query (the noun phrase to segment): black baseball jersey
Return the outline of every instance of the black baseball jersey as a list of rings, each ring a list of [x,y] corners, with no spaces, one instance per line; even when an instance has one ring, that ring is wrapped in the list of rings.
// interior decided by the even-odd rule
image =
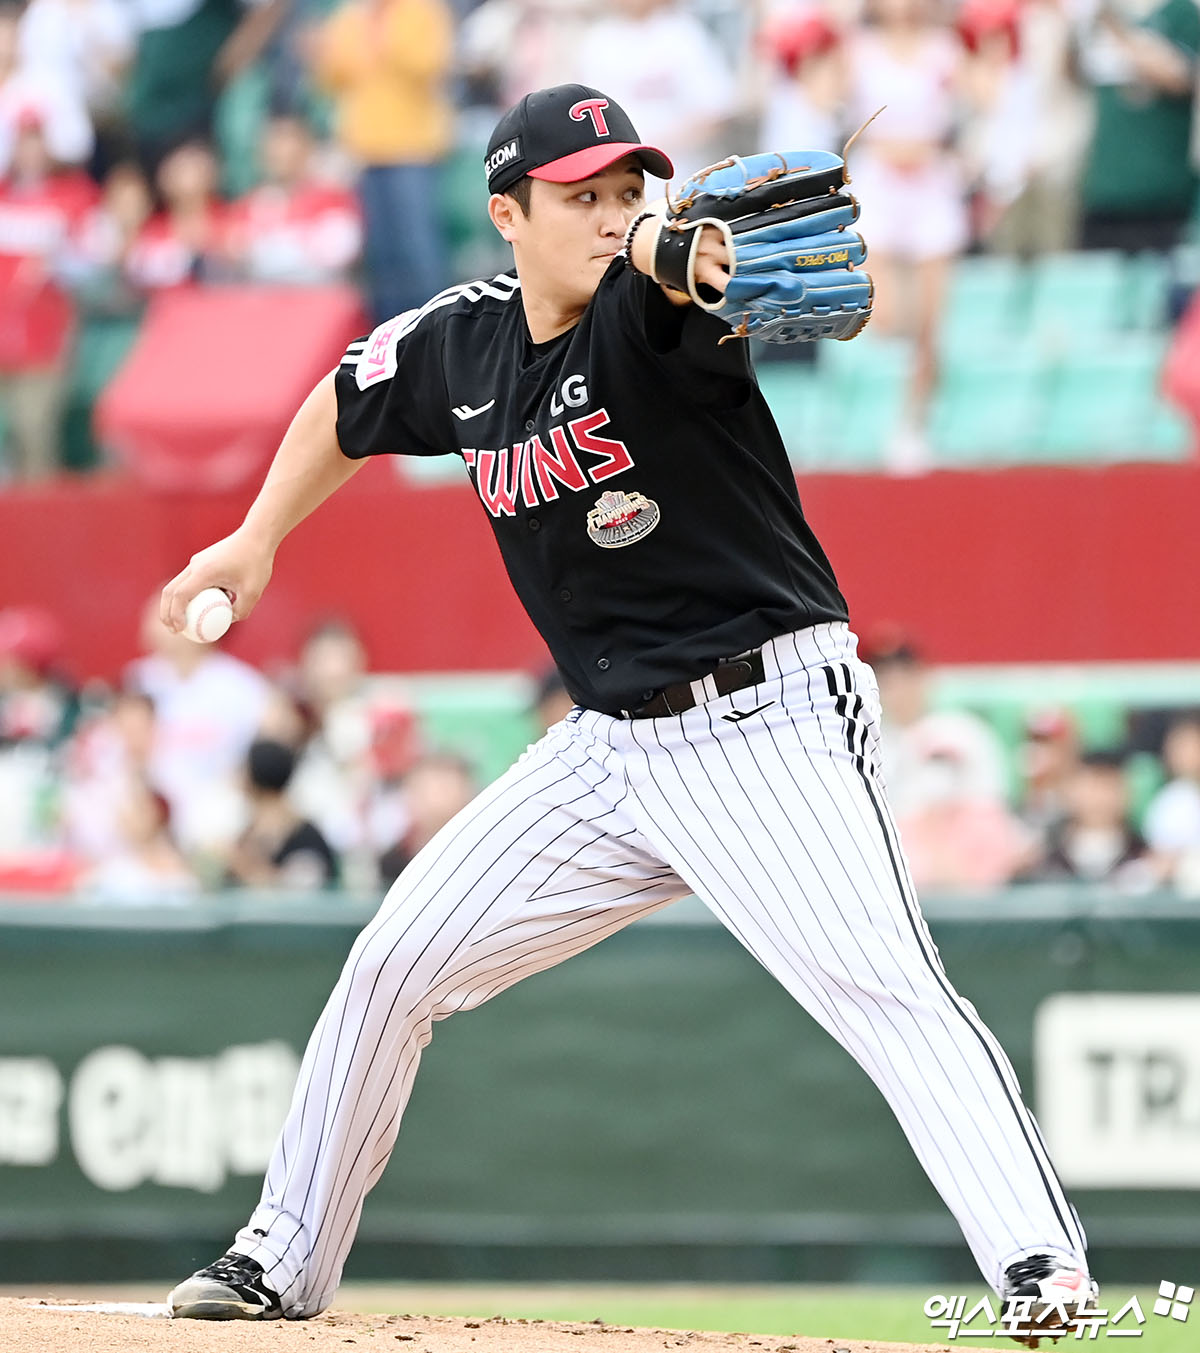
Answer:
[[[511,581],[578,703],[610,714],[640,705],[664,685],[701,676],[726,658],[789,630],[848,617],[829,562],[804,518],[793,474],[773,418],[755,380],[744,341],[719,342],[729,327],[699,308],[673,306],[653,282],[616,259],[575,328],[544,344],[531,342],[515,273],[451,288],[350,346],[336,376],[339,445],[351,459],[381,453],[461,456],[490,520]]]

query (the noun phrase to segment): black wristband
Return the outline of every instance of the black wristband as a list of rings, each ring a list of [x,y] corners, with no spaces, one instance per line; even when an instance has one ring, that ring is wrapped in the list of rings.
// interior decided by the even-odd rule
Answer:
[[[655,211],[645,210],[635,217],[628,228],[626,234],[623,249],[626,267],[633,271],[638,271],[632,261],[632,248],[633,238],[640,226],[647,220],[656,215]]]

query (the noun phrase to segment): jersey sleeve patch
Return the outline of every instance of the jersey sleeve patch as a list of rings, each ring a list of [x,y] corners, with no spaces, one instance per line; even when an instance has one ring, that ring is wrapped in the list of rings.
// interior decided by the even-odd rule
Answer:
[[[409,310],[382,323],[369,335],[355,365],[355,379],[358,389],[364,390],[383,381],[391,380],[397,372],[397,347],[418,311]]]

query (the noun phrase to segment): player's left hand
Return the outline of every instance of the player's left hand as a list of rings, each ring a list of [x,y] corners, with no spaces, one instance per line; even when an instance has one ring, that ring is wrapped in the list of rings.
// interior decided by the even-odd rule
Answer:
[[[859,215],[858,203],[847,190],[844,158],[825,150],[734,156],[692,176],[668,205],[665,215],[651,217],[637,233],[633,263],[663,285],[686,293],[694,303],[727,319],[738,336],[782,342],[854,337],[868,322],[873,298],[872,279],[858,267],[866,257],[866,244],[853,226]],[[726,250],[720,263],[711,237],[720,234]],[[724,277],[713,271],[724,264]]]

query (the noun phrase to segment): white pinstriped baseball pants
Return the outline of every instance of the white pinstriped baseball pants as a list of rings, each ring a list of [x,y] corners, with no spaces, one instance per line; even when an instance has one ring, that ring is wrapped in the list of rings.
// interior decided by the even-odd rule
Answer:
[[[894,1111],[924,1169],[957,1219],[985,1278],[998,1288],[1005,1265],[1032,1250],[1052,1249],[1084,1261],[1085,1241],[1004,1052],[947,978],[917,904],[878,774],[878,691],[846,625],[829,624],[783,636],[764,647],[765,682],[666,719],[623,721],[586,710],[561,722],[441,832],[404,872],[356,943],[309,1043],[291,1108],[266,1176],[261,1202],[233,1247],[262,1263],[290,1318],[310,1316],[325,1308],[336,1290],[366,1196],[388,1162],[421,1055],[436,1020],[478,1005],[524,977],[552,966],[688,892],[695,892],[746,948],[867,1071]],[[721,716],[767,706],[739,722]]]

